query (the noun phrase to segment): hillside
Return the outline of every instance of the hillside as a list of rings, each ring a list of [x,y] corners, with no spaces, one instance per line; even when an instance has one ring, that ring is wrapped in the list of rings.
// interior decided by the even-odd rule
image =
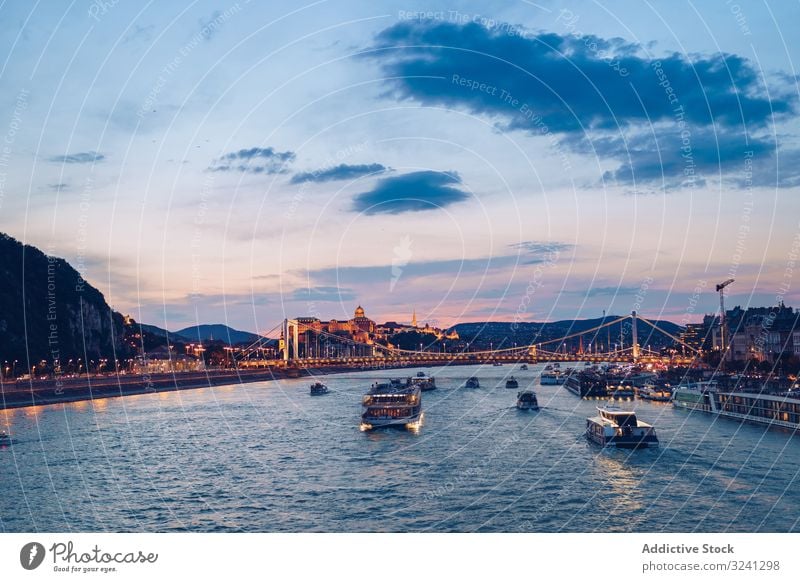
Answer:
[[[589,330],[602,324],[618,319],[618,315],[602,318],[579,320],[566,320],[547,323],[525,322],[514,324],[510,322],[485,322],[456,324],[453,328],[457,331],[461,339],[477,346],[487,346],[491,343],[495,347],[510,347],[516,344],[521,345],[542,342]],[[619,342],[622,333],[625,345],[629,345],[631,341],[631,330],[629,322],[620,322],[600,331],[594,341],[604,345],[610,341],[612,345]],[[645,346],[649,345],[655,349],[672,345],[673,340],[665,335],[640,322],[638,329],[640,345]],[[657,320],[653,322],[669,334],[677,335],[683,328],[669,321]],[[573,341],[576,348],[579,341],[576,337]],[[547,348],[554,349],[555,343]],[[585,337],[584,342],[590,341]]]
[[[240,344],[245,343],[249,344],[254,342],[260,337],[252,333],[234,329],[222,324],[203,324],[189,327],[170,333],[175,336],[179,336],[187,341],[194,342],[215,340],[224,342],[230,345]]]
[[[22,244],[10,236],[0,233],[0,339],[0,360],[9,362],[18,361],[17,367],[26,370],[44,360],[50,365],[56,359],[66,362],[70,359],[97,360],[101,358],[114,358],[122,344],[124,329],[124,317],[111,309],[100,292],[82,279],[79,273],[63,259],[48,256],[35,247]]]

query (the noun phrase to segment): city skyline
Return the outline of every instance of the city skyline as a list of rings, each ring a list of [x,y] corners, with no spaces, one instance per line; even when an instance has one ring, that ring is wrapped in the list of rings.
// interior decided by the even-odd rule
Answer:
[[[384,320],[405,321],[413,306],[420,321],[443,327],[467,321],[550,321],[631,313],[688,324],[718,310],[714,285],[731,276],[737,281],[726,290],[728,307],[800,303],[793,281],[800,240],[795,198],[798,186],[796,47],[784,45],[775,23],[797,20],[798,7],[781,5],[737,14],[726,4],[713,7],[574,3],[568,10],[554,4],[500,3],[494,6],[389,3],[378,8],[329,3],[309,5],[199,2],[188,7],[143,8],[105,2],[55,11],[8,6],[2,39],[8,56],[3,65],[4,147],[0,153],[0,231],[71,262],[115,309],[143,322],[174,330],[198,323],[225,323],[237,329],[263,332],[285,317],[347,318],[359,303]]]

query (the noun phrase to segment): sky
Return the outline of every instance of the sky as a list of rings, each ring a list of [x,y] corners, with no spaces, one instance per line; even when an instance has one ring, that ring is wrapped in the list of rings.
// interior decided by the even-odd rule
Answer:
[[[726,305],[800,305],[800,86],[798,82],[800,4],[784,2],[526,2],[177,2],[79,1],[0,4],[0,231],[67,260],[104,294],[112,307],[141,321],[175,330],[199,323],[225,323],[239,329],[266,333],[286,317],[350,318],[358,303],[378,322],[419,320],[443,327],[466,321],[551,321],[631,312],[686,324],[718,309],[714,284],[733,277]]]

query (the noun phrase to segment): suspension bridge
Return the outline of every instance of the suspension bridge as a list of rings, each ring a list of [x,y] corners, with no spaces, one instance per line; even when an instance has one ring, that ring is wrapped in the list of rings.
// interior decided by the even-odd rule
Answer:
[[[372,367],[396,367],[416,365],[454,363],[496,363],[581,362],[655,363],[689,365],[699,360],[700,351],[633,311],[631,314],[607,321],[590,329],[568,333],[563,337],[547,339],[522,345],[475,350],[465,346],[447,351],[422,347],[418,350],[401,349],[388,342],[364,341],[347,335],[332,333],[321,328],[319,320],[311,318],[285,319],[235,356],[238,367],[249,368],[276,366],[299,368],[333,366]],[[673,349],[658,351],[641,346],[639,342],[641,325],[647,327],[648,338],[656,331],[675,341]],[[604,344],[602,330],[609,330],[613,326],[625,326],[630,332],[629,346],[624,345],[622,336],[618,344],[611,344],[609,331]],[[278,335],[278,349],[271,347],[272,359],[263,358],[267,343],[275,343],[274,335]]]

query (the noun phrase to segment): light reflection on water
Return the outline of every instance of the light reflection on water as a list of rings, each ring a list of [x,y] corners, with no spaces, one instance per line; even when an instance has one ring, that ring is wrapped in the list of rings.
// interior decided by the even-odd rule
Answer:
[[[583,438],[586,417],[593,415],[598,402],[582,401],[559,386],[535,386],[542,410],[534,413],[515,410],[516,390],[504,389],[504,376],[514,373],[523,389],[534,383],[541,365],[524,372],[513,366],[434,369],[438,390],[423,393],[425,420],[419,432],[391,429],[362,433],[359,429],[360,398],[372,382],[394,376],[413,375],[417,370],[338,374],[324,378],[332,393],[311,398],[307,379],[155,394],[6,411],[3,420],[16,442],[0,450],[0,530],[9,531],[511,531],[787,531],[795,528],[800,436],[673,409],[669,404],[634,401],[618,405],[636,408],[643,419],[656,425],[662,448],[635,452],[600,449]],[[463,388],[466,378],[479,376],[480,389]]]

